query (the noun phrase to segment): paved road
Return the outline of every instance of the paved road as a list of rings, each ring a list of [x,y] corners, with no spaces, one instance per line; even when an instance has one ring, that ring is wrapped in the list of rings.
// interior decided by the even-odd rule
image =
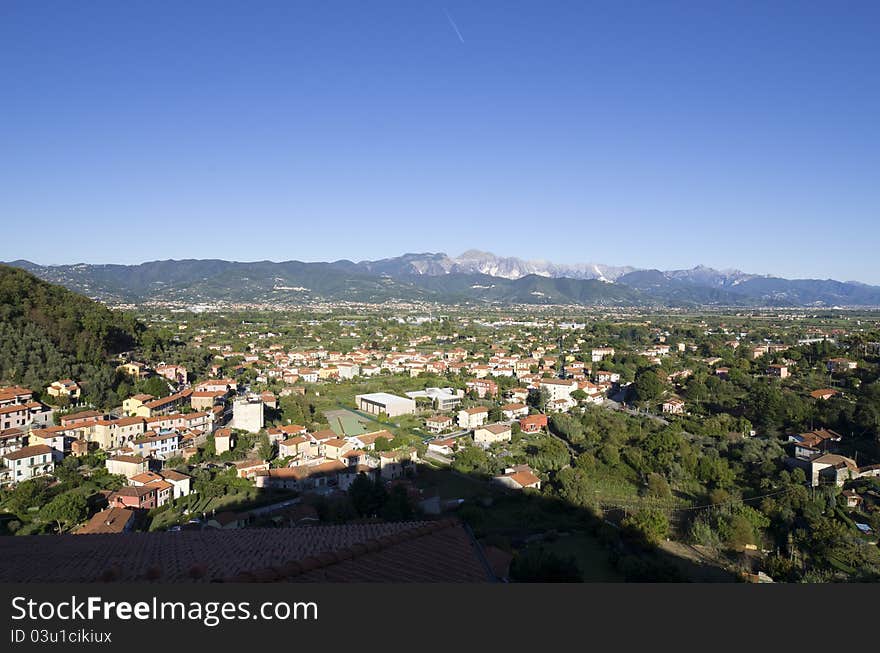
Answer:
[[[452,460],[441,454],[430,450],[427,450],[424,456],[425,458],[442,464],[447,466],[452,464]]]

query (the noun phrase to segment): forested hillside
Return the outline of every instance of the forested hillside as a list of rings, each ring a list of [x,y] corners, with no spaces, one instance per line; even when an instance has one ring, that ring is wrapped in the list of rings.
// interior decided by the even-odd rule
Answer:
[[[107,358],[137,346],[146,328],[134,318],[108,309],[104,306],[59,286],[47,283],[20,269],[0,265],[0,383],[18,383],[39,391],[52,381],[64,378],[74,378],[82,383],[85,397],[103,405],[116,384],[116,371]]]

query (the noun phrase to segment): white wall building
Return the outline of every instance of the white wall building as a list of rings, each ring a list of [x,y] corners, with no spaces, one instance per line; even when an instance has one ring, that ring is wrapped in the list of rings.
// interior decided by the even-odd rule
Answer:
[[[416,411],[416,403],[414,399],[404,397],[400,397],[389,393],[380,392],[360,395],[355,396],[355,401],[358,409],[369,414],[377,415],[384,412],[390,417],[406,414],[414,414]]]
[[[258,433],[264,426],[264,407],[262,399],[258,397],[237,398],[233,403],[233,418],[229,425],[232,428],[247,431],[251,433]]]

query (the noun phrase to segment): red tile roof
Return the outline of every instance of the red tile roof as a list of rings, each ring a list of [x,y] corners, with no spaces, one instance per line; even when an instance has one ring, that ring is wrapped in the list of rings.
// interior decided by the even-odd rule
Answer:
[[[40,535],[0,538],[0,582],[53,582],[140,581],[185,582],[221,580],[243,582],[298,581],[307,582],[486,582],[492,578],[478,546],[458,522],[445,520],[433,522],[400,522],[290,528],[186,531],[154,533],[96,534],[89,537]]]

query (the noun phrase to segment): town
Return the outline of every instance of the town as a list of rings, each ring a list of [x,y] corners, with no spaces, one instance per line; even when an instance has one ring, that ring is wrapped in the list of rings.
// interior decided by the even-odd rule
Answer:
[[[10,383],[0,389],[0,527],[8,536],[115,535],[294,528],[449,519],[465,525],[495,578],[511,580],[746,580],[750,582],[877,579],[880,572],[877,532],[880,527],[880,315],[866,311],[756,310],[749,312],[505,307],[480,312],[439,305],[396,307],[198,310],[140,307],[130,311],[147,329],[139,344],[102,362],[103,384],[92,378],[46,378],[39,387]]]

